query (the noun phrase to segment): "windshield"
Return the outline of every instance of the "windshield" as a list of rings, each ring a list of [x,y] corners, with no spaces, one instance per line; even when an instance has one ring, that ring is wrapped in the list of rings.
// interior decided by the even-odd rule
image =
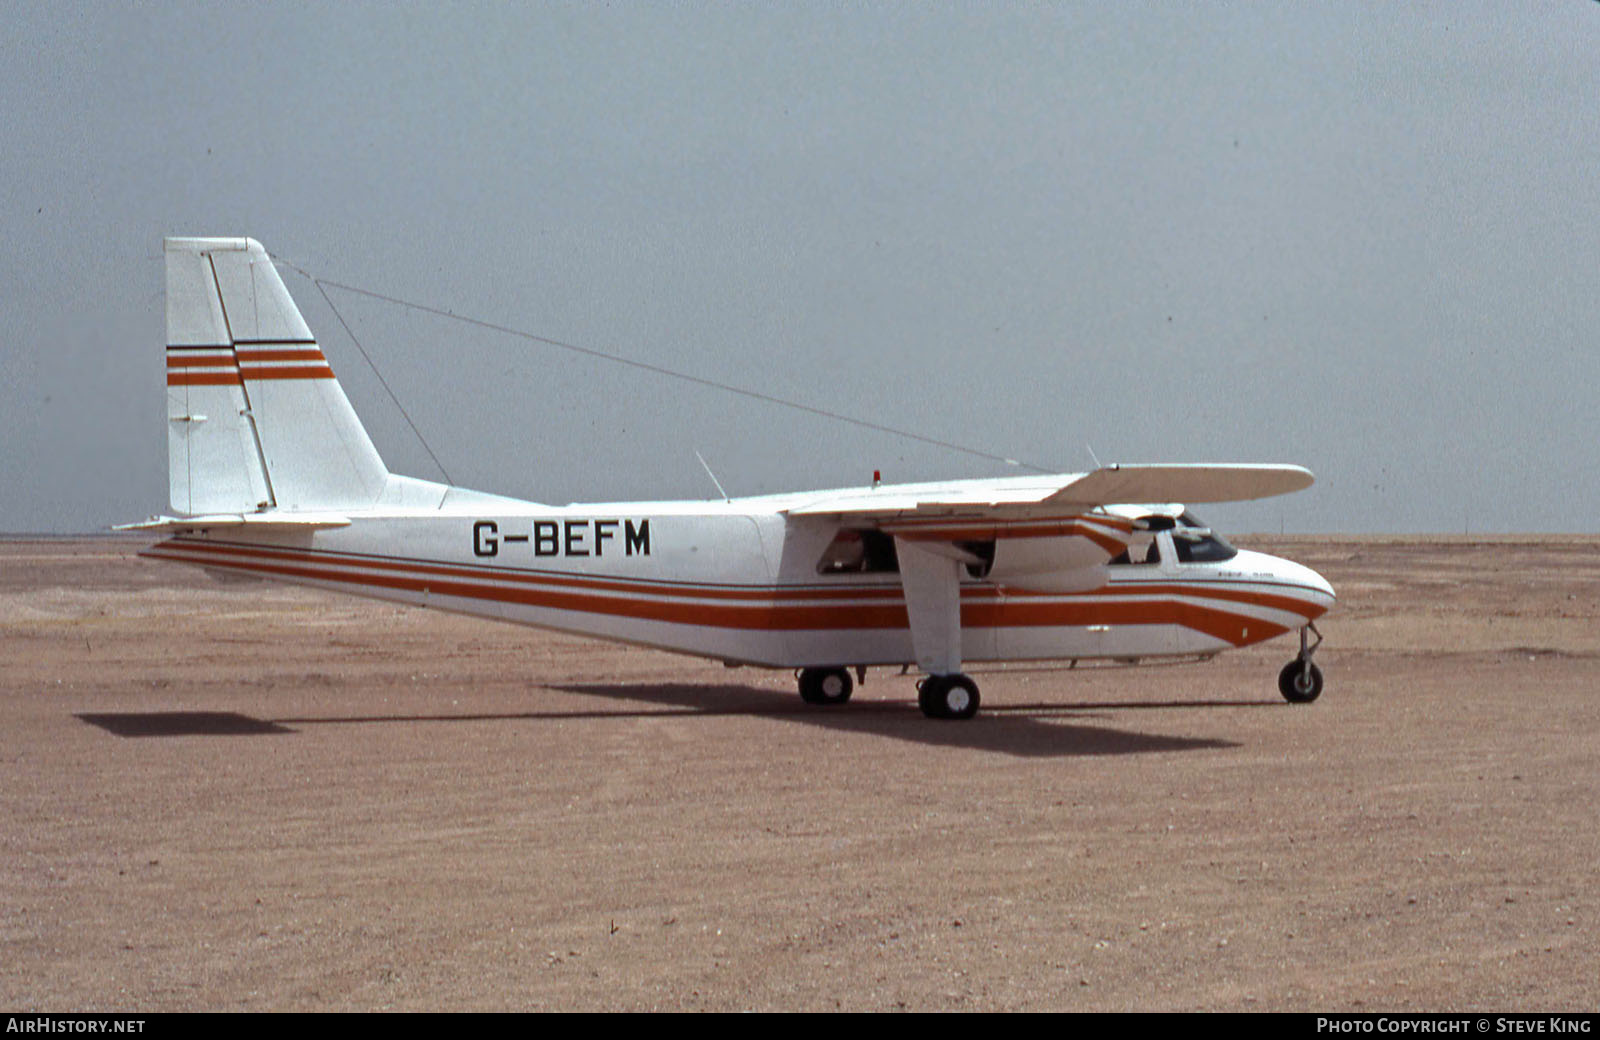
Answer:
[[[1222,537],[1213,532],[1191,513],[1185,512],[1179,518],[1172,532],[1173,543],[1179,562],[1190,563],[1218,562],[1232,559],[1239,552]]]

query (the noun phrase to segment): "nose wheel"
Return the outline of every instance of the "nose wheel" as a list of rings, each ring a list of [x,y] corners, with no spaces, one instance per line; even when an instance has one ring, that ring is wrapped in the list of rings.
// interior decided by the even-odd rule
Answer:
[[[1313,624],[1308,624],[1300,629],[1301,648],[1299,655],[1281,670],[1278,679],[1279,692],[1290,703],[1311,703],[1319,697],[1323,688],[1323,676],[1321,670],[1312,662],[1312,656],[1323,638]],[[1308,633],[1317,637],[1314,643],[1309,641]]]

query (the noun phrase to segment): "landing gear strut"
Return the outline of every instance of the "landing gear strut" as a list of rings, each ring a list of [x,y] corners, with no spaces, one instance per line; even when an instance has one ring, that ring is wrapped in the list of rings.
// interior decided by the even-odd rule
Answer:
[[[847,669],[842,667],[828,668],[804,668],[798,674],[799,693],[806,703],[818,705],[833,705],[846,703],[852,694],[854,685]]]
[[[1289,703],[1310,703],[1319,697],[1323,688],[1323,677],[1321,671],[1312,661],[1312,656],[1323,639],[1314,624],[1309,623],[1300,630],[1301,649],[1299,655],[1280,671],[1278,682],[1280,692]],[[1308,642],[1308,632],[1316,637],[1315,643]]]
[[[972,718],[978,711],[980,700],[978,688],[974,681],[966,675],[957,673],[948,675],[929,675],[921,681],[918,687],[920,708],[927,717],[938,719],[963,720]]]

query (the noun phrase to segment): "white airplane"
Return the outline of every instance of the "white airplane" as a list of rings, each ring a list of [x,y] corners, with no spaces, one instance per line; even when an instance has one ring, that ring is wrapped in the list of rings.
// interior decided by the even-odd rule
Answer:
[[[262,245],[246,238],[169,238],[165,242],[170,503],[177,515],[124,526],[171,534],[141,554],[232,575],[253,575],[756,666],[795,669],[803,700],[820,706],[846,702],[869,666],[917,667],[920,709],[932,719],[970,719],[979,708],[979,688],[963,671],[965,661],[1202,659],[1299,630],[1300,651],[1279,674],[1279,691],[1292,703],[1316,700],[1324,681],[1311,656],[1322,639],[1312,623],[1335,602],[1331,585],[1307,566],[1233,547],[1176,503],[1248,500],[1309,487],[1312,473],[1286,464],[1105,466],[1089,473],[862,487],[723,500],[544,505],[389,473]]]

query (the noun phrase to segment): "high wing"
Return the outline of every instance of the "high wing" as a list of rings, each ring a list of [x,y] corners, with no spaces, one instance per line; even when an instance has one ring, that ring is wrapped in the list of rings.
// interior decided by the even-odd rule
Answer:
[[[1067,485],[1049,499],[1052,504],[1098,505],[1165,502],[1200,503],[1246,501],[1295,492],[1310,486],[1315,479],[1309,470],[1296,465],[1225,464],[1106,466],[1084,475]]]
[[[1159,464],[1151,465],[1113,465],[1082,474],[962,481],[923,485],[896,485],[834,493],[786,509],[789,516],[831,516],[861,521],[886,521],[917,516],[979,516],[1014,517],[1088,510],[1107,505],[1137,503],[1207,503],[1251,500],[1303,490],[1314,482],[1310,471],[1300,466],[1276,464]]]
[[[877,528],[893,537],[917,665],[934,678],[956,675],[962,668],[961,582],[966,569],[977,567],[990,581],[1036,592],[1065,592],[1090,588],[1105,580],[1102,565],[1128,547],[1135,535],[1135,521],[1110,506],[1251,500],[1304,489],[1315,479],[1308,470],[1291,464],[1113,465],[1082,474],[881,487],[820,495],[784,510],[790,517],[830,518],[855,526]],[[924,688],[925,696],[941,696],[950,689],[941,680]],[[976,553],[986,543],[987,560]],[[959,714],[975,709],[975,698]]]

